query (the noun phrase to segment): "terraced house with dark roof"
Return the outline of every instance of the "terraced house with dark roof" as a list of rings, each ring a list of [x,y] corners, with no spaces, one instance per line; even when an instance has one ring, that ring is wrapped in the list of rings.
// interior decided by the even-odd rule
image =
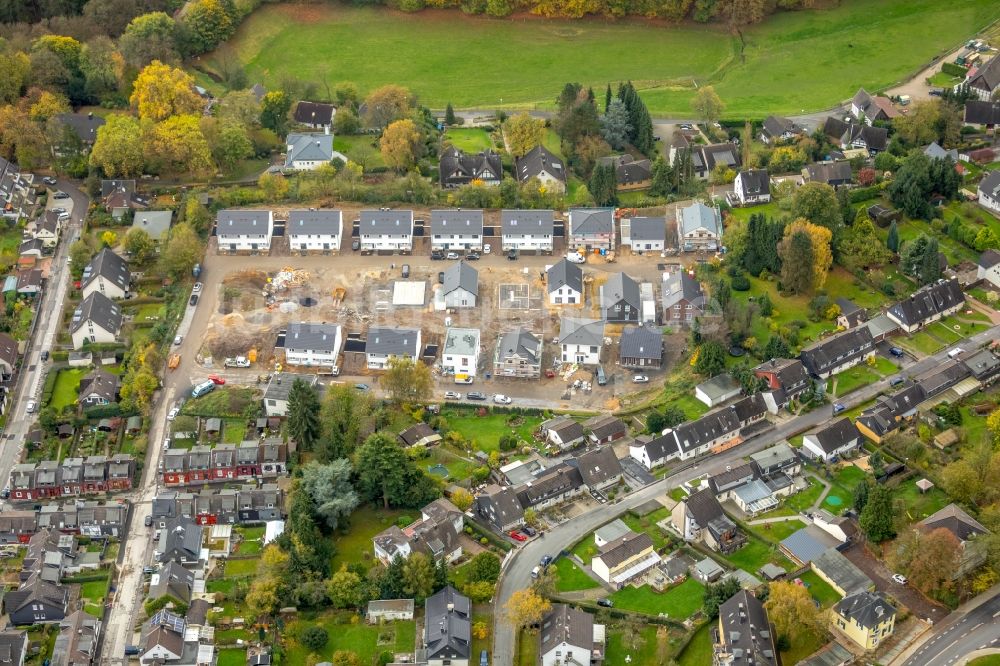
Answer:
[[[960,310],[965,305],[965,297],[956,277],[951,279],[943,279],[920,288],[909,297],[900,301],[889,308],[886,315],[908,333],[913,333],[927,325],[940,320]]]
[[[459,210],[431,210],[430,218],[431,249],[445,251],[481,251],[483,247],[483,237],[484,215],[482,210]]]
[[[802,350],[799,357],[803,365],[810,374],[821,379],[826,379],[833,375],[855,366],[876,354],[875,344],[868,327],[858,327],[824,339]]]
[[[290,322],[285,332],[283,344],[285,363],[290,366],[333,368],[337,366],[338,359],[343,343],[341,326],[322,322]]]
[[[366,210],[359,213],[359,235],[361,249],[365,251],[390,252],[401,252],[406,253],[412,251],[413,243],[414,219],[413,210]]]
[[[221,210],[217,215],[216,226],[218,245],[218,251],[231,253],[244,252],[256,253],[260,252],[269,253],[274,228],[273,213],[268,210]]]
[[[532,252],[551,253],[553,249],[554,225],[554,212],[550,210],[501,210],[501,225],[502,247],[503,251]]]
[[[334,209],[314,209],[312,210],[295,210],[289,211],[286,231],[289,241],[290,250],[304,253],[309,252],[319,252],[340,251],[343,232],[342,211]]]

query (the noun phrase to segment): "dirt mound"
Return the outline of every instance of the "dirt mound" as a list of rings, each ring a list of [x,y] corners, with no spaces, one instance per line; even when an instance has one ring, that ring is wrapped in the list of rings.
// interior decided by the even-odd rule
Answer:
[[[229,273],[223,281],[224,286],[238,288],[243,287],[258,290],[262,289],[268,282],[268,274],[263,271],[248,269],[240,271]]]

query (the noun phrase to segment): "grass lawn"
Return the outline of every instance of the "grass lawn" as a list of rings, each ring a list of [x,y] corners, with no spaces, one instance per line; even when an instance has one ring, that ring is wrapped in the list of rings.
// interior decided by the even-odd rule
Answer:
[[[781,660],[781,664],[796,664],[815,652],[824,645],[827,639],[825,634],[819,635],[813,632],[805,632],[799,631],[790,637],[790,646],[788,650],[780,652]]]
[[[490,605],[488,604],[475,604],[473,608],[472,625],[482,621],[487,627],[490,627],[490,631],[487,637],[483,639],[472,636],[471,653],[472,657],[477,659],[483,649],[492,654],[492,644],[493,642],[492,629],[494,623]]]
[[[627,636],[627,631],[613,626],[608,627],[606,639],[606,657],[603,663],[607,666],[630,666],[636,664],[652,664],[661,663],[658,659],[658,647],[657,628],[654,624],[641,627],[631,636]],[[626,662],[626,657],[630,657],[630,661]]]
[[[398,517],[405,514],[415,519],[419,517],[419,511],[407,512],[400,510],[391,510],[375,509],[368,505],[364,505],[353,513],[346,523],[346,530],[338,530],[333,537],[334,544],[337,551],[332,561],[332,571],[336,572],[342,563],[367,562],[373,558],[372,547],[372,538],[377,534],[395,523]]]
[[[752,527],[760,537],[775,544],[779,543],[793,533],[805,527],[805,524],[799,520],[792,520],[756,525]]]
[[[474,410],[457,409],[453,408],[442,410],[442,415],[447,421],[447,429],[456,431],[462,434],[465,439],[474,442],[473,450],[481,450],[488,453],[494,450],[499,451],[499,441],[501,436],[505,434],[512,434],[529,443],[533,441],[533,433],[542,421],[540,416],[521,416],[523,421],[520,425],[513,427],[507,425],[507,421],[512,415],[504,413],[492,413],[482,417],[476,416]]]
[[[599,587],[599,584],[578,567],[573,561],[568,558],[562,557],[555,563],[555,567],[558,574],[558,581],[555,588],[559,592],[567,592],[591,589]]]
[[[217,417],[241,417],[245,411],[259,396],[259,391],[252,388],[246,388],[231,386],[221,386],[198,398],[191,398],[186,401],[182,410],[183,414],[194,416]]]
[[[436,446],[431,449],[431,456],[419,462],[425,466],[425,470],[432,466],[439,464],[443,464],[447,468],[449,478],[453,480],[459,480],[467,478],[471,476],[472,472],[478,465],[453,452],[450,448],[445,448],[441,446]]]
[[[678,666],[705,666],[712,663],[712,640],[710,632],[713,623],[707,623],[698,629],[677,660]]]
[[[259,561],[257,558],[252,558],[248,559],[227,559],[224,572],[226,577],[249,577],[254,576],[257,572]]]
[[[664,507],[641,517],[628,513],[622,516],[623,522],[632,530],[636,532],[646,532],[651,538],[656,549],[661,549],[666,545],[668,540],[665,533],[656,523],[670,517],[670,511]]]
[[[990,0],[971,0],[958,4],[927,0],[846,0],[830,10],[783,12],[742,30],[746,44],[741,54],[736,53],[738,42],[721,25],[684,24],[667,26],[635,20],[501,20],[430,10],[409,14],[375,8],[332,4],[264,6],[243,22],[223,54],[202,56],[203,65],[218,68],[223,56],[234,53],[247,67],[249,76],[275,90],[283,79],[291,76],[306,81],[355,81],[364,92],[389,82],[407,86],[432,108],[443,108],[449,101],[459,108],[552,107],[563,81],[576,81],[602,90],[608,81],[634,80],[652,113],[689,115],[694,84],[713,83],[732,118],[828,108],[850,97],[860,85],[876,91],[913,74],[931,59],[997,17],[997,6]],[[505,46],[505,58],[495,60],[467,58],[470,52],[482,52],[499,43]],[[616,52],[615,58],[580,57],[579,44],[591,45],[589,53]],[[837,68],[830,69],[829,53],[838,53]],[[623,52],[616,48],[624,42],[633,47]]]
[[[876,356],[875,361],[874,370],[883,376],[888,376],[894,374],[900,370],[897,364],[892,361],[881,356]]]
[[[223,649],[218,652],[217,666],[244,666],[246,663],[246,650],[229,648],[231,649]]]
[[[597,555],[599,551],[595,543],[593,534],[588,534],[585,538],[574,546],[571,550],[572,553],[581,559],[584,563],[590,563],[593,557]]]
[[[822,503],[821,507],[830,511],[836,515],[840,514],[843,510],[853,505],[854,489],[865,476],[865,472],[855,465],[845,465],[836,472],[832,480],[827,480],[831,485],[831,489]]]
[[[1000,655],[993,654],[980,657],[968,662],[968,666],[1000,666]]]
[[[234,528],[236,532],[242,535],[245,540],[259,539],[265,535],[265,527],[261,526],[247,526],[245,527],[238,527]]]
[[[236,580],[218,579],[214,579],[206,582],[206,591],[210,593],[221,592],[228,595],[233,590],[236,585]]]
[[[841,598],[840,594],[830,585],[811,570],[810,570],[798,576],[803,582],[808,584],[808,589],[811,595],[825,608],[837,603]]]
[[[240,444],[246,437],[246,420],[239,418],[230,418],[224,420],[223,435],[223,443]]]
[[[795,566],[779,552],[777,547],[751,535],[744,547],[728,555],[722,557],[735,566],[755,575],[763,565],[769,562],[781,567],[788,571],[792,570]]]
[[[67,368],[59,371],[56,380],[50,404],[51,407],[58,410],[66,406],[75,404],[78,399],[78,392],[81,379],[87,374],[87,369],[83,368]]]
[[[98,606],[103,602],[108,586],[107,579],[103,580],[91,581],[81,583],[80,597],[89,600]]]
[[[449,143],[460,150],[467,153],[477,153],[494,147],[489,132],[483,129],[475,129],[471,128],[465,129],[449,128],[444,137],[445,143]]]
[[[367,135],[336,135],[334,139],[333,148],[353,160],[363,163],[366,169],[370,169],[374,167],[384,167],[385,163],[378,146],[377,138]]]
[[[325,628],[329,635],[329,643],[317,653],[323,660],[329,660],[337,650],[346,650],[358,656],[362,664],[372,664],[379,653],[385,650],[396,652],[412,652],[415,640],[415,621],[397,621],[385,626],[369,625],[363,622],[352,624],[343,615],[339,616],[343,623],[338,622],[338,616],[330,614],[323,614],[313,620],[303,620],[301,624],[310,625],[317,624]],[[284,662],[290,664],[305,664],[310,651],[295,641],[289,641]],[[378,644],[380,631],[387,635],[394,634],[394,639],[383,645]]]
[[[864,363],[839,373],[835,378],[836,382],[836,389],[835,393],[836,397],[841,397],[863,387],[877,382],[882,376]],[[830,386],[833,386],[833,379],[830,379]]]
[[[536,666],[538,659],[538,651],[539,637],[537,632],[522,629],[518,638],[516,657],[516,666]]]
[[[929,78],[930,85],[943,88],[951,88],[961,81],[959,78],[943,72],[938,72]]]
[[[924,355],[932,355],[944,347],[947,343],[931,335],[926,330],[922,330],[917,333],[910,336],[900,342],[901,346],[906,347],[919,352]]]
[[[617,609],[628,610],[655,616],[664,613],[675,619],[686,619],[700,609],[703,602],[704,587],[699,581],[689,578],[680,584],[662,593],[658,593],[647,585],[638,588],[629,586],[615,593],[611,597]]]
[[[813,322],[806,317],[810,297],[806,296],[783,295],[778,292],[776,281],[767,281],[748,276],[752,289],[743,292],[733,291],[731,297],[745,302],[760,298],[763,294],[767,294],[773,306],[771,317],[754,316],[750,332],[760,345],[764,345],[772,335],[772,324],[779,328],[790,324],[794,321],[801,322],[800,341],[802,347],[819,338],[820,334],[826,331],[833,331],[836,327],[836,321],[827,321]],[[830,292],[831,299],[840,296]]]
[[[903,501],[906,524],[919,521],[938,511],[948,504],[950,500],[946,493],[939,488],[935,487],[923,494],[916,486],[917,477],[907,481],[893,491],[893,500]]]

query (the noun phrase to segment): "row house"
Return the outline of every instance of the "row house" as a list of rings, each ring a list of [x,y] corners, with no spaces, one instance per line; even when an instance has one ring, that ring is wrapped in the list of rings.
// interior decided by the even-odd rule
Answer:
[[[110,503],[103,503],[95,501],[75,501],[42,505],[36,513],[37,528],[41,530],[51,528],[67,534],[77,534],[97,539],[109,537],[120,538],[124,533],[124,527],[128,509],[128,504]]]
[[[481,251],[483,247],[483,237],[484,215],[482,210],[459,210],[431,210],[430,218],[431,249],[441,251]]]
[[[223,252],[260,252],[269,253],[274,230],[274,222],[273,213],[268,210],[221,210],[217,215],[216,225],[217,229],[218,251]]]
[[[359,213],[359,230],[360,246],[363,251],[401,252],[406,253],[412,251],[413,243],[414,219],[413,210],[366,210]]]
[[[769,412],[776,414],[812,387],[812,383],[801,361],[797,359],[772,359],[757,366],[753,369],[755,376],[765,381],[766,386],[761,393]]]
[[[510,251],[523,252],[540,252],[551,253],[553,249],[554,227],[554,212],[550,210],[501,210],[501,226],[502,250],[506,252]]]
[[[67,458],[61,464],[55,461],[41,461],[37,463],[23,463],[15,466],[10,475],[11,500],[15,502],[100,493],[130,490],[135,469],[135,462],[131,455],[118,454],[112,457],[92,456],[85,458]]]
[[[957,278],[939,280],[916,291],[909,297],[893,305],[887,312],[887,316],[907,333],[912,333],[929,324],[940,320],[960,310],[965,305],[965,298]]]
[[[287,224],[287,232],[290,250],[302,252],[319,252],[340,251],[343,233],[342,211],[335,209],[313,209],[311,210],[293,210],[289,212]]]
[[[249,485],[234,489],[204,490],[198,493],[179,492],[175,490],[165,490],[154,497],[151,514],[154,521],[163,528],[169,518],[186,517],[201,525],[258,523],[281,519],[285,516],[283,491],[275,484],[265,484],[259,487]]]
[[[169,448],[163,455],[162,474],[163,483],[168,486],[189,485],[213,482],[229,482],[248,479],[273,477],[286,473],[287,449],[280,440],[272,438],[261,442],[245,441],[238,446],[223,443],[213,448],[202,445],[196,446],[189,450]]]
[[[806,370],[812,375],[821,379],[826,379],[833,375],[858,365],[876,354],[875,342],[868,327],[858,327],[827,338],[802,350],[799,357]]]

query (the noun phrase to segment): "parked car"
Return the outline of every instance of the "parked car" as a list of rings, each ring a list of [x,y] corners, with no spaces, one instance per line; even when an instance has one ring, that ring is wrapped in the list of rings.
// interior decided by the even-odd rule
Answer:
[[[529,526],[526,525],[520,528],[522,532],[530,537],[533,537],[537,535],[537,530]]]
[[[66,209],[62,207],[55,207],[51,209],[50,208],[50,212],[57,214],[57,215],[67,213]]]
[[[461,400],[462,394],[454,391],[446,391],[444,395],[445,399]]]
[[[53,185],[53,186],[57,184],[57,179],[53,177],[49,176],[45,176],[42,180],[44,184],[49,185]]]
[[[471,400],[476,400],[481,401],[486,400],[486,395],[480,392],[470,392],[466,394],[466,399]]]
[[[497,404],[508,405],[506,404],[511,404],[512,400],[510,397],[502,394],[497,394],[493,396],[493,402]]]
[[[516,261],[518,258],[518,254],[516,249],[510,249],[507,254],[507,259],[510,261]]]
[[[134,645],[126,645],[124,651],[124,656],[132,656],[139,655],[141,651],[139,647]]]
[[[445,256],[444,253],[438,250],[432,251],[430,256],[431,260],[444,260]]]
[[[209,374],[207,379],[217,385],[223,385],[227,382],[225,379],[215,374]]]
[[[846,410],[846,407],[841,403],[834,403],[833,408],[833,414],[835,415],[840,413]]]
[[[408,264],[403,264],[402,266],[402,270],[401,275],[403,279],[406,279],[410,277],[410,265]]]
[[[890,387],[895,387],[900,385],[904,383],[904,378],[900,376],[897,376],[890,379]]]
[[[26,413],[31,414],[35,412],[37,407],[37,404],[35,400],[29,400],[26,406]]]
[[[904,357],[904,350],[899,347],[891,347],[889,350],[891,355],[895,357]]]
[[[602,607],[609,608],[613,608],[613,601],[608,598],[601,598],[597,600],[597,604]]]
[[[44,361],[43,362],[48,360],[50,355],[49,350],[43,350],[40,355],[41,361]]]
[[[172,421],[179,415],[180,411],[180,407],[176,406],[169,411],[167,418],[168,421]]]
[[[537,566],[532,569],[531,574],[532,578],[538,578],[542,572],[541,567]]]
[[[901,574],[896,573],[892,575],[892,581],[900,585],[906,585],[908,581],[906,577]]]
[[[145,517],[144,522],[144,526],[148,527],[152,526],[153,518],[151,514],[149,514]]]
[[[579,264],[584,264],[586,261],[586,257],[578,252],[571,252],[567,253],[566,258],[570,263]]]
[[[438,274],[438,283],[443,285],[444,281],[445,273],[441,270]]]
[[[635,375],[632,380],[635,383],[649,383],[649,377],[645,375]]]
[[[553,560],[553,556],[547,554],[542,557],[540,561],[540,565],[544,568],[549,566]]]
[[[196,306],[200,297],[196,294],[192,294],[189,300],[189,305],[192,306]]]
[[[475,252],[470,252],[470,253],[466,255],[466,259],[472,261],[478,260],[481,258],[480,254],[479,254]]]
[[[487,650],[483,649],[485,650],[481,650],[480,657],[480,666],[489,666],[489,663]]]
[[[192,389],[191,396],[196,398],[206,394],[212,391],[216,388],[216,384],[211,381],[206,381],[199,384]]]
[[[491,254],[492,249],[490,243],[489,245],[488,243],[483,245],[483,254]]]
[[[514,539],[520,542],[528,541],[527,540],[528,537],[519,531],[516,529],[509,532],[509,536]]]
[[[595,375],[597,380],[598,385],[603,386],[607,384],[607,377],[603,368],[601,365],[598,365],[595,371]]]
[[[228,368],[249,368],[251,365],[250,361],[247,358],[240,356],[234,358],[232,357],[226,358],[224,362],[224,366]]]
[[[354,389],[361,391],[367,391],[371,388],[366,384],[362,383],[359,383],[354,385]]]
[[[56,191],[53,195],[53,199],[59,200],[66,199],[70,198],[70,195],[62,191]]]
[[[183,340],[183,336],[179,335],[176,335],[174,339],[173,344],[175,345],[179,345],[181,344]]]
[[[458,260],[460,257],[458,253],[456,252],[448,252],[446,256],[446,259],[451,260]]]

